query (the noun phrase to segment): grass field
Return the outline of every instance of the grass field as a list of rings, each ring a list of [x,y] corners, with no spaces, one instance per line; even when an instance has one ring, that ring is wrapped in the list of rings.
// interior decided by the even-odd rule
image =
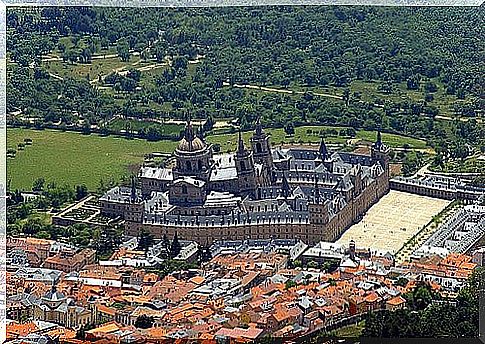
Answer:
[[[174,141],[149,142],[144,140],[129,140],[115,136],[103,137],[94,134],[86,136],[79,133],[45,130],[41,131],[28,129],[7,129],[7,147],[17,149],[17,145],[23,142],[25,138],[31,138],[34,144],[26,146],[24,150],[17,150],[15,158],[8,158],[7,165],[7,175],[11,182],[10,189],[17,189],[30,190],[34,180],[40,177],[59,183],[66,183],[72,185],[85,183],[90,190],[95,190],[101,179],[106,180],[110,178],[116,180],[129,173],[129,166],[136,165],[142,163],[145,154],[153,152],[172,152],[176,147],[178,143]],[[331,127],[307,126],[296,128],[294,137],[286,137],[284,129],[270,129],[272,144],[308,142],[318,143],[320,139],[318,132],[323,129],[331,129]],[[391,134],[383,134],[383,141],[393,147],[399,147],[406,143],[415,148],[425,147],[425,143],[419,140]],[[237,141],[237,133],[207,136],[208,142],[221,144],[221,151],[234,151]],[[375,132],[363,131],[357,131],[357,138],[370,141],[375,141]],[[335,136],[325,138],[327,143],[344,143],[348,138]],[[252,132],[248,131],[242,135],[248,144]],[[170,129],[176,130],[182,127],[174,124]]]
[[[287,136],[283,129],[267,129],[266,131],[271,134],[271,142],[276,145],[283,143],[318,143],[321,139],[319,132],[321,130],[330,129],[341,130],[342,128],[323,126],[304,126],[295,128],[295,135],[290,137]],[[426,147],[426,142],[422,140],[402,136],[394,134],[383,133],[382,136],[384,143],[391,147],[403,147],[404,144],[408,144],[412,148],[422,149]],[[237,142],[237,133],[232,134],[225,134],[208,136],[209,142],[220,144],[223,152],[235,149]],[[356,135],[356,139],[374,142],[376,138],[376,132],[372,131],[359,130]],[[327,136],[324,140],[328,143],[337,143],[342,144],[346,142],[349,138],[337,136]],[[248,143],[252,132],[246,132],[242,134],[244,139]]]
[[[117,57],[102,59],[93,59],[91,63],[87,64],[75,63],[76,64],[60,61],[52,61],[44,62],[49,72],[62,77],[81,78],[86,78],[90,80],[96,79],[100,75],[106,75],[111,73],[115,69],[125,67],[126,69],[143,66],[138,56],[131,56],[129,62],[123,62]]]
[[[44,130],[40,131],[24,129],[7,129],[7,147],[16,148],[18,143],[23,142],[24,138],[31,138],[33,142],[32,146],[28,146],[22,151],[17,151],[16,157],[7,161],[7,175],[11,182],[11,189],[18,189],[30,190],[34,180],[42,176],[48,181],[55,181],[60,184],[65,183],[72,185],[85,183],[90,190],[95,190],[101,179],[108,180],[111,176],[116,180],[129,172],[128,166],[142,163],[144,155],[155,151],[160,152],[172,152],[178,143],[170,141],[150,142],[143,140],[129,140],[122,138],[91,135],[87,136],[77,133]]]
[[[39,219],[44,225],[48,225],[52,223],[52,216],[50,213],[39,211],[35,211],[26,218],[24,219],[20,219],[16,222],[21,225],[25,224],[28,220]]]

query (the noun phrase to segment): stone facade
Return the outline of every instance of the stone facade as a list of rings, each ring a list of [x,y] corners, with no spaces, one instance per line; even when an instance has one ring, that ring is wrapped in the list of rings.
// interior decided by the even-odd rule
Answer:
[[[390,180],[390,187],[394,190],[402,191],[430,197],[450,200],[459,199],[464,201],[470,203],[479,199],[485,195],[485,187],[481,187],[468,185],[469,183],[457,177],[442,175],[434,175],[430,174],[420,178],[406,177],[396,177]]]
[[[211,146],[207,144],[201,134],[195,135],[191,123],[187,123],[184,136],[174,154],[177,166],[173,169],[142,167],[139,174],[141,190],[137,189],[133,181],[131,188],[115,188],[107,192],[100,200],[105,215],[124,217],[127,235],[137,235],[143,227],[160,239],[164,234],[171,238],[177,233],[180,238],[196,241],[201,244],[209,244],[215,240],[232,239],[268,239],[272,238],[297,239],[310,243],[335,240],[351,225],[360,219],[365,212],[389,190],[389,148],[382,143],[380,132],[371,150],[371,156],[348,153],[330,152],[322,138],[319,149],[273,149],[259,121],[250,140],[251,149],[246,148],[240,133],[236,153],[214,155]]]

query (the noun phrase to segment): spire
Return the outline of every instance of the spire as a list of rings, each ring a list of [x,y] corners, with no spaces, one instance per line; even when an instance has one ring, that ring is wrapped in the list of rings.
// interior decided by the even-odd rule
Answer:
[[[197,136],[203,141],[204,141],[204,129],[202,123],[199,126],[199,128],[197,132]]]
[[[191,118],[190,113],[187,113],[187,121],[184,132],[184,137],[188,142],[192,142],[192,141],[194,138],[194,133],[191,121]]]
[[[328,150],[324,141],[323,135],[320,142],[319,153],[320,157],[324,162],[327,159],[328,155]]]
[[[261,118],[260,114],[257,118],[255,130],[255,134],[259,136],[261,136],[263,133],[263,131],[261,122]]]
[[[237,153],[241,154],[242,153],[245,151],[244,142],[242,136],[241,130],[239,127],[238,140],[238,146]]]
[[[135,202],[137,197],[136,191],[135,178],[133,175],[131,178],[131,194],[130,196],[131,202]]]
[[[376,147],[374,148],[380,149],[382,147],[382,143],[381,130],[379,127],[377,133],[377,138],[374,146]]]
[[[282,184],[282,196],[286,198],[287,198],[291,195],[291,191],[292,191],[290,186],[286,177],[286,175],[283,171]]]

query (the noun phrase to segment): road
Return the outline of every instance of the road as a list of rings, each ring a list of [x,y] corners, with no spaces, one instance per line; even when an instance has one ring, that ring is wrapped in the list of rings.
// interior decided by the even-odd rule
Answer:
[[[281,89],[261,86],[256,85],[242,84],[231,84],[227,82],[223,82],[223,86],[230,86],[238,88],[242,88],[260,90],[267,92],[290,94],[294,95],[295,94],[303,94],[308,93],[303,91],[298,91],[285,89]],[[322,93],[310,91],[308,92],[314,95],[343,100],[343,97],[341,96],[336,95],[327,93]]]
[[[63,61],[63,58],[56,55],[47,55],[42,57],[41,61],[44,62],[50,62]],[[104,59],[114,58],[118,57],[118,54],[106,54],[104,55],[100,54],[96,54],[98,55],[94,55],[90,58],[93,60]],[[132,51],[131,54],[133,56],[138,56],[141,54],[138,52]]]

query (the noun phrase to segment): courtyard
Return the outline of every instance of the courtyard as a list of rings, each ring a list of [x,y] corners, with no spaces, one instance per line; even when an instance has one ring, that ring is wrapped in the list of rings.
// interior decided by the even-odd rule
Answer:
[[[448,205],[451,201],[417,195],[399,191],[392,190],[369,209],[360,222],[352,226],[338,239],[337,243],[348,245],[350,240],[354,240],[357,246],[365,248],[369,247],[378,250],[388,251],[394,254],[412,237]]]

